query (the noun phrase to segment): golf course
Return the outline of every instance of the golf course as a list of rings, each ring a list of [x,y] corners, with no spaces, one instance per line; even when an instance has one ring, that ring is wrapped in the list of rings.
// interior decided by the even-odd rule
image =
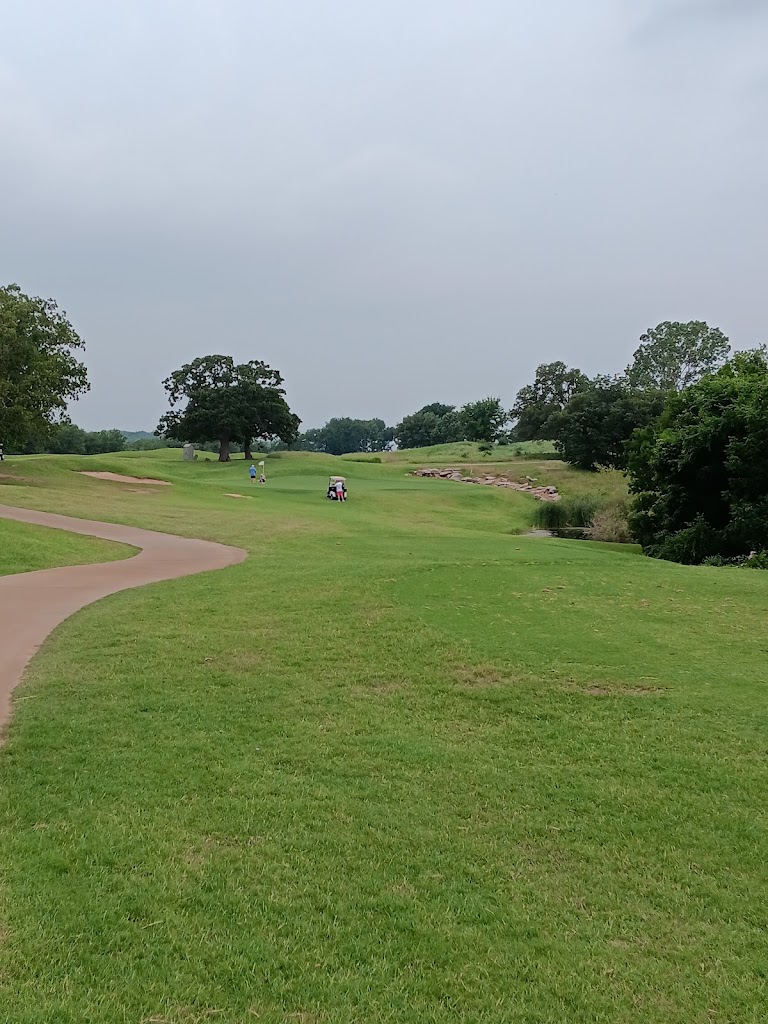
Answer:
[[[537,502],[525,492],[413,477],[416,467],[480,465],[477,447],[455,445],[353,458],[281,451],[265,458],[266,485],[250,482],[244,459],[184,461],[178,448],[87,456],[34,456],[5,459],[0,478],[0,504],[204,541],[248,552],[237,564],[124,590],[85,606],[50,633],[13,693],[0,758],[0,1020],[16,1024],[764,1024],[768,1013],[768,732],[768,573],[678,564],[644,557],[637,546],[530,536]],[[0,518],[0,575],[93,563],[128,566],[138,546]],[[627,486],[621,473],[584,473],[554,459],[537,461],[537,447],[493,456],[497,471],[555,486],[564,495],[617,494]],[[349,501],[328,501],[324,494],[331,474],[346,477]],[[134,483],[83,475],[85,471],[132,477]]]

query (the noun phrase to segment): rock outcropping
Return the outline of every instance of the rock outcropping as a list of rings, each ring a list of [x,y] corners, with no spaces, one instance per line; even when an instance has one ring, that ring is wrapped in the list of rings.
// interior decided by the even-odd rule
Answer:
[[[554,502],[562,499],[555,486],[536,486],[536,481],[528,478],[523,482],[511,480],[504,476],[496,476],[488,474],[481,476],[464,476],[459,469],[441,468],[425,468],[416,470],[411,475],[420,477],[444,479],[471,484],[502,487],[516,490],[528,493],[539,500]]]

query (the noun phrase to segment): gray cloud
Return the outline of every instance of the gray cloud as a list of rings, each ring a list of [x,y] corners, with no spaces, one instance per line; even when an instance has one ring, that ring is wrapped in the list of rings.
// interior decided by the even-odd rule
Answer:
[[[396,417],[435,399],[460,402],[494,392],[509,402],[543,359],[563,358],[591,372],[622,369],[644,328],[662,319],[696,317],[720,324],[742,348],[768,337],[763,281],[766,229],[764,183],[768,160],[764,67],[768,24],[745,0],[722,3],[613,4],[612,0],[477,0],[395,0],[259,3],[242,0],[136,0],[130,6],[34,0],[8,13],[0,49],[0,130],[6,144],[0,181],[7,203],[0,240],[0,278],[58,298],[87,340],[93,391],[72,413],[86,426],[152,427],[164,405],[160,379],[185,360],[214,350],[264,358],[284,370],[292,402],[309,425],[339,413]]]

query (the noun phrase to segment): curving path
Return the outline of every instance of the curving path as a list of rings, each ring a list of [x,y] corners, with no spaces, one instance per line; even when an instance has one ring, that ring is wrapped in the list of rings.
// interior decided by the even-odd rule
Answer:
[[[0,726],[9,719],[11,708],[10,697],[25,668],[44,640],[55,627],[79,609],[105,596],[127,589],[151,583],[222,568],[241,562],[247,554],[244,550],[207,541],[190,539],[132,527],[89,521],[27,509],[0,505],[0,518],[64,530],[130,545],[141,549],[137,555],[121,561],[55,568],[0,577]]]

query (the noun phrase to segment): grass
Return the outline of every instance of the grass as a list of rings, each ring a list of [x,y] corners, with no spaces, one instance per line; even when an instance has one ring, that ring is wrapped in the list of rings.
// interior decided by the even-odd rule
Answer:
[[[406,477],[404,465],[343,462],[351,499],[344,507],[324,500],[325,481],[340,460],[294,453],[269,463],[267,487],[251,486],[242,462],[186,464],[168,451],[131,456],[130,473],[173,481],[149,495],[76,475],[77,458],[11,464],[29,480],[14,491],[18,503],[237,543],[252,551],[239,567],[113,596],[83,611],[54,633],[27,677],[2,757],[0,877],[5,938],[0,950],[0,1018],[16,1024],[111,1024],[433,1022],[672,1024],[756,1024],[765,1020],[767,953],[765,685],[767,574],[662,564],[612,546],[515,536],[530,521],[533,501],[520,493]],[[98,468],[125,472],[125,457],[100,458]]]
[[[0,519],[0,576],[59,566],[73,565],[114,560],[129,557],[136,552],[127,546],[73,534],[64,531],[36,526]]]
[[[458,460],[463,461],[468,460],[485,464],[489,462],[506,462],[522,456],[531,457],[537,454],[551,454],[555,452],[554,443],[547,441],[514,442],[508,445],[497,445],[489,452],[483,452],[478,442],[460,442],[379,453],[382,462],[418,465],[423,465],[425,460],[432,460],[435,465],[441,465]],[[350,455],[342,458],[356,458]]]

